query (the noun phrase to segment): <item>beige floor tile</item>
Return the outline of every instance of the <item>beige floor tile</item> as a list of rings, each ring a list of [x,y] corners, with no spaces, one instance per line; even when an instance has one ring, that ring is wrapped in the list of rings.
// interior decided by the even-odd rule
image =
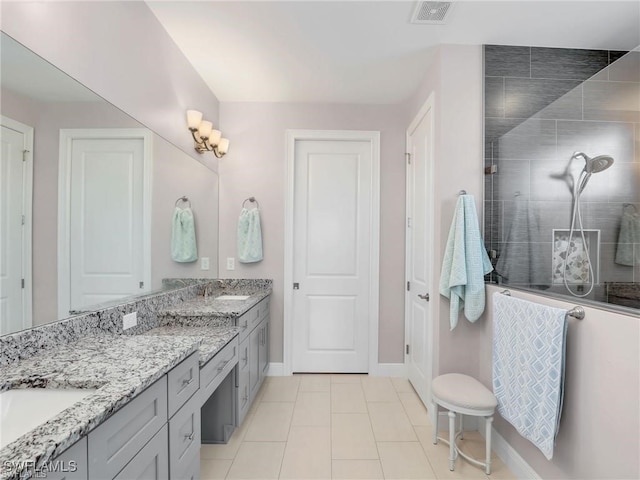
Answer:
[[[330,427],[302,426],[292,426],[289,435],[286,446],[280,474],[280,479],[326,479],[331,478],[331,440]]]
[[[332,479],[339,480],[380,480],[384,478],[381,466],[379,460],[333,460]]]
[[[208,460],[201,458],[200,461],[200,476],[201,480],[224,480],[227,476],[233,460]]]
[[[367,403],[368,402],[390,402],[399,401],[399,399],[395,389],[389,378],[385,377],[367,377],[362,379],[362,385]]]
[[[360,384],[332,384],[331,391],[331,409],[332,413],[367,413],[367,407],[363,390]]]
[[[361,379],[369,376],[365,374],[332,374],[331,377],[331,384],[361,384]]]
[[[378,459],[378,454],[368,414],[332,414],[331,438],[332,446],[332,459]]]
[[[244,441],[286,441],[293,413],[294,402],[262,402],[258,406],[245,435]]]
[[[293,414],[292,425],[299,426],[325,426],[329,427],[331,424],[331,404],[329,392],[299,392],[297,401],[296,401]]]
[[[431,421],[427,409],[415,392],[399,392],[398,395],[406,413],[412,425],[430,425]]]
[[[489,479],[498,480],[516,480],[517,478],[511,471],[504,463],[501,459],[497,458],[492,459],[491,473],[488,477]]]
[[[378,442],[378,449],[385,479],[436,479],[435,474],[419,442]]]
[[[243,440],[251,420],[248,414],[245,418],[241,427],[237,428],[232,435],[227,444],[201,444],[201,458],[208,459],[227,459],[232,460],[235,456]]]
[[[227,479],[278,479],[285,448],[285,442],[243,442],[236,457],[233,462],[227,476]]]
[[[369,414],[374,434],[376,441],[400,441],[417,442],[418,439],[401,403],[399,402],[372,402],[368,404]]]
[[[302,392],[330,392],[331,375],[321,374],[302,374],[301,377],[299,391]]]
[[[391,378],[391,381],[397,393],[404,393],[415,392],[409,380],[402,378]]]
[[[264,391],[261,397],[261,402],[294,402],[296,399],[300,382],[300,376],[283,376],[281,377],[272,377],[269,383],[265,386]]]

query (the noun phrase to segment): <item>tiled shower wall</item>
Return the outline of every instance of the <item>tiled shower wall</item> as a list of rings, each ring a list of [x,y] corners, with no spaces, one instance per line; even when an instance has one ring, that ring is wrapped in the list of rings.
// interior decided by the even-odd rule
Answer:
[[[599,230],[599,245],[591,237],[590,256],[596,268],[597,284],[589,299],[640,307],[640,245],[635,245],[634,266],[615,263],[623,212],[640,211],[640,51],[628,52],[486,45],[485,50],[485,167],[497,166],[497,172],[485,176],[485,241],[488,249],[494,252],[493,265],[505,267],[504,260],[509,257],[508,279],[493,274],[491,281],[569,294],[564,286],[553,281],[553,229],[568,230],[571,222],[572,198],[571,178],[577,178],[585,163],[580,157],[570,162],[573,152],[580,151],[592,157],[604,154],[612,156],[616,162],[608,169],[593,175],[581,197],[581,211],[585,229]],[[577,283],[572,288],[579,293],[586,292],[588,286]],[[502,265],[497,258],[505,254]],[[620,288],[626,293],[619,299]]]

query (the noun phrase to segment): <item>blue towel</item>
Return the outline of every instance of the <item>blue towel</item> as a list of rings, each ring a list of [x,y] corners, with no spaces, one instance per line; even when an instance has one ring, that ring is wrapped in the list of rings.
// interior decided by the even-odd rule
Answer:
[[[512,424],[521,435],[531,441],[550,460],[553,456],[553,450],[561,416],[564,388],[564,372],[567,323],[566,318],[567,310],[550,307],[515,298],[499,293],[493,293],[493,389],[498,402],[498,411],[503,418]]]
[[[457,326],[459,313],[464,306],[464,316],[471,322],[476,321],[483,313],[485,306],[485,294],[484,275],[492,271],[492,266],[481,239],[474,199],[472,195],[461,195],[458,199],[444,255],[439,288],[440,294],[450,299],[450,325],[452,330]]]
[[[172,223],[172,232],[171,257],[174,261],[184,263],[192,262],[196,261],[198,257],[196,241],[195,224],[194,215],[190,208],[183,209],[176,207],[174,211]]]
[[[262,238],[259,210],[257,208],[249,209],[243,208],[239,217],[237,234],[238,256],[239,262],[244,263],[252,263],[261,261],[263,259]]]

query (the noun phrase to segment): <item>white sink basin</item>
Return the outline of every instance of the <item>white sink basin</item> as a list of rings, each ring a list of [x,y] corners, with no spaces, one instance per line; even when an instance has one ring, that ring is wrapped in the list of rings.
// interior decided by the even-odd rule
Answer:
[[[246,300],[250,298],[250,296],[248,295],[224,295],[216,297],[216,300],[238,300],[238,301],[242,300]]]
[[[80,389],[27,388],[23,389],[13,389],[0,393],[0,449],[18,438],[94,392],[97,389]]]

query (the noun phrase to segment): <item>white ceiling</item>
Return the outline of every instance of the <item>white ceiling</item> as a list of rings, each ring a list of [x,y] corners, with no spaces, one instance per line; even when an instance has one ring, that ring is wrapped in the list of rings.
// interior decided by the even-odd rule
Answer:
[[[528,45],[554,47],[631,50],[640,44],[640,4],[637,0],[617,1],[506,1],[454,0],[454,8],[447,18],[447,25],[412,25],[409,21],[417,2],[413,1],[238,1],[216,1],[147,1],[148,5],[220,101],[309,102],[392,104],[403,101],[415,91],[425,74],[434,46],[441,43]]]

